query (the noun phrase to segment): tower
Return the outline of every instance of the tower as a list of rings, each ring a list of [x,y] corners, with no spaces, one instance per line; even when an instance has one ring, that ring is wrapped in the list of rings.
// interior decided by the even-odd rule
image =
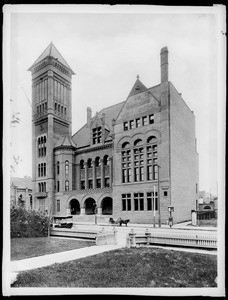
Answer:
[[[74,73],[52,42],[43,52],[28,70],[31,71],[32,77],[32,134],[33,138],[32,143],[32,169],[33,189],[34,209],[42,211],[51,214],[52,212],[52,202],[54,198],[54,154],[53,149],[56,142],[63,135],[71,135],[71,80]]]

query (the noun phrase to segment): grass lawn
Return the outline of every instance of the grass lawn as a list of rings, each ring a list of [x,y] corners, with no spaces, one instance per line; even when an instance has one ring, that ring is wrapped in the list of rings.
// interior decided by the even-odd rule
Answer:
[[[217,275],[217,257],[214,255],[185,252],[169,250],[158,248],[151,248],[142,247],[138,248],[124,248],[69,262],[59,264],[55,264],[47,267],[19,273],[18,280],[11,287],[216,287],[215,279]]]
[[[91,246],[96,244],[91,241],[85,241],[69,239],[64,239],[52,237],[37,237],[33,238],[11,238],[11,260],[18,260],[49,254],[81,248]]]

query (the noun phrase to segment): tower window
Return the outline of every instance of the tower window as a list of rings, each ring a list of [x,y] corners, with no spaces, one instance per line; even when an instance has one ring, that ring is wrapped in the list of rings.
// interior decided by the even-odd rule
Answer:
[[[97,144],[101,142],[101,127],[96,127],[98,128],[94,128],[93,131],[93,144]]]
[[[154,114],[150,115],[149,116],[149,124],[154,124]]]
[[[128,122],[124,122],[123,125],[124,132],[125,131],[129,130],[128,129]]]
[[[65,191],[69,191],[69,180],[66,180],[65,183]]]
[[[56,208],[56,212],[60,212],[60,200],[57,200],[57,201],[56,205],[57,203]]]
[[[69,175],[69,161],[65,161],[65,174],[66,176]]]
[[[142,126],[148,125],[147,124],[147,116],[143,116],[145,117],[142,117]]]
[[[59,166],[59,161],[57,161],[57,168],[56,172],[57,170],[57,175],[59,175],[60,165]]]

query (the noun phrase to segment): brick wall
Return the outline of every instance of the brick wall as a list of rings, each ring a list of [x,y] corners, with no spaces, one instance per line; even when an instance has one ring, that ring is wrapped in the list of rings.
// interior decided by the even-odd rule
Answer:
[[[170,84],[170,114],[171,152],[171,198],[172,206],[174,206],[174,214],[173,212],[174,222],[178,222],[192,219],[191,218],[191,210],[196,208],[196,199],[198,199],[198,195],[196,192],[196,182],[198,185],[198,155],[195,149],[195,119],[194,115],[171,83]]]

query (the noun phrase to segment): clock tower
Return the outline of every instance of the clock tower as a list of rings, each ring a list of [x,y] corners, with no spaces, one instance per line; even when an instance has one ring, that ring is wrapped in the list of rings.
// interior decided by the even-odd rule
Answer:
[[[54,156],[53,147],[62,135],[72,135],[71,128],[71,112],[72,108],[71,91],[71,76],[75,74],[62,56],[52,42],[48,46],[28,70],[31,71],[32,77],[32,159],[33,198],[34,200],[34,205],[33,209],[52,214],[54,194],[54,184],[55,180],[54,163]]]

